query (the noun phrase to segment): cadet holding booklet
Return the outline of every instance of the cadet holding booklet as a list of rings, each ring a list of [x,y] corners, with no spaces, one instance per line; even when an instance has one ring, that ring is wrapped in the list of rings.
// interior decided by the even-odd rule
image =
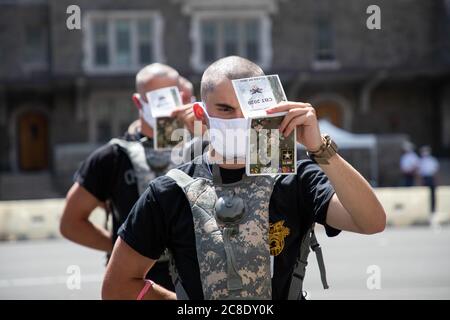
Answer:
[[[104,251],[110,254],[117,236],[118,229],[125,220],[134,204],[153,178],[164,174],[179,163],[173,163],[170,150],[155,150],[154,145],[157,128],[146,97],[148,92],[168,91],[173,92],[176,102],[170,101],[159,105],[163,111],[167,110],[176,119],[189,127],[194,121],[190,95],[183,94],[184,106],[179,106],[182,104],[177,86],[180,86],[180,74],[170,66],[155,63],[142,68],[136,75],[136,92],[132,98],[139,112],[139,119],[132,123],[125,135],[113,139],[93,152],[83,163],[75,175],[75,181],[67,196],[60,227],[62,235],[79,244]],[[169,274],[167,257],[162,256],[149,273],[148,277],[171,290],[172,286]],[[89,217],[97,206],[105,207],[112,222],[112,231],[93,224],[89,221]],[[180,150],[186,158],[190,158],[191,148],[195,148],[195,141],[193,143],[184,145]],[[166,132],[169,137],[171,132]]]
[[[209,150],[192,161],[169,171],[166,175],[154,179],[134,207],[119,232],[102,288],[102,297],[106,299],[254,299],[302,299],[307,254],[310,246],[316,253],[324,287],[328,288],[321,251],[314,235],[315,222],[324,225],[328,236],[335,236],[342,230],[366,234],[381,232],[385,226],[385,213],[367,181],[337,153],[337,147],[329,136],[321,134],[313,107],[306,103],[286,101],[265,106],[259,110],[264,119],[273,119],[272,115],[283,114],[277,138],[288,137],[293,133],[297,141],[305,146],[311,159],[296,162],[296,174],[260,175],[265,171],[257,169],[256,176],[247,176],[245,166],[248,153],[246,142],[234,146],[230,141],[247,141],[249,130],[249,118],[244,117],[246,110],[239,101],[232,84],[232,80],[265,76],[260,67],[245,58],[233,56],[221,59],[210,65],[203,74],[201,82],[201,93],[203,104],[194,104],[194,114],[208,126],[211,143]],[[152,282],[145,282],[142,276],[152,267],[165,248],[170,250],[171,274],[176,292],[171,292]],[[280,91],[268,94],[258,85],[254,87],[254,100],[283,96]],[[261,127],[272,128],[262,119]],[[263,141],[268,142],[272,137],[266,137]]]

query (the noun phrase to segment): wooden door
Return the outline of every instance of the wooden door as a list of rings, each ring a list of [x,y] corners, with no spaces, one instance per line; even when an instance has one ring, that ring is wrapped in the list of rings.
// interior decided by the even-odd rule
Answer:
[[[330,101],[319,102],[315,107],[314,105],[318,119],[326,119],[336,126],[342,128],[343,126],[343,116],[342,111],[340,107],[337,103]]]
[[[46,116],[40,113],[31,111],[21,115],[18,121],[19,149],[19,165],[21,170],[29,171],[34,170],[43,170],[48,168],[48,122]]]

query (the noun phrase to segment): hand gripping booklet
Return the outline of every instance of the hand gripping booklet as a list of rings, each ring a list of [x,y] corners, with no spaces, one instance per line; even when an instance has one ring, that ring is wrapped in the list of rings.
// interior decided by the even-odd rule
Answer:
[[[151,91],[146,94],[150,107],[152,115],[155,119],[156,125],[154,129],[154,143],[155,149],[170,149],[177,145],[180,141],[171,139],[173,132],[177,129],[185,127],[177,119],[170,116],[170,115],[177,107],[182,105],[181,97],[177,87],[173,86]]]
[[[268,115],[265,110],[274,106],[283,101],[288,101],[280,81],[278,75],[264,76],[233,80],[232,83],[243,113],[245,117],[249,119],[250,124],[246,162],[246,175],[296,174],[296,164],[297,160],[296,147],[296,129],[287,137],[282,136],[278,129],[287,112]]]

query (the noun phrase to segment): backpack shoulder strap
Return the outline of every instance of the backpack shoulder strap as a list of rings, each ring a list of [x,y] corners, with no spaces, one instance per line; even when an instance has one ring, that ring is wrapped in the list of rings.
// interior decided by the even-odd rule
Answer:
[[[189,300],[188,295],[182,284],[178,271],[175,265],[175,261],[173,255],[169,252],[169,269],[172,280],[176,291],[177,299],[182,300]],[[185,192],[187,187],[196,180],[184,172],[178,169],[170,169],[165,175],[169,177],[174,180],[181,189]]]
[[[292,276],[291,281],[288,297],[289,300],[301,300],[303,297],[303,283],[305,276],[308,256],[310,252],[310,248],[315,252],[318,263],[322,284],[325,290],[329,288],[327,283],[325,266],[321,249],[314,232],[314,224],[307,232],[304,238],[301,243],[300,250],[294,269]]]
[[[131,145],[136,143],[136,141],[128,141],[123,139],[117,138],[112,138],[108,143],[108,144],[113,145],[117,145],[122,148],[126,149],[130,147]]]
[[[147,162],[145,151],[143,145],[138,141],[128,141],[121,139],[113,138],[108,144],[117,145],[124,151],[125,151],[131,163],[136,176],[137,181],[137,185],[139,194],[142,194],[146,189],[150,180],[155,177],[154,176]]]
[[[184,172],[178,169],[170,169],[165,175],[173,179],[177,184],[184,191],[188,185],[195,181],[196,180]]]
[[[324,289],[328,289],[329,288],[326,277],[326,271],[321,247],[316,238],[314,230],[312,230],[311,235],[311,239],[310,246],[311,248],[314,252],[315,253],[318,264],[321,280]]]

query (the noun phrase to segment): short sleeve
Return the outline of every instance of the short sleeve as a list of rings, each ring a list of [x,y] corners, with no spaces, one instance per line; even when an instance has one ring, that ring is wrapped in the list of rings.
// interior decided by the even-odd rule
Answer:
[[[139,253],[144,256],[154,260],[158,259],[167,246],[167,224],[164,218],[165,216],[161,206],[158,202],[154,183],[158,183],[158,179],[152,181],[146,191],[140,197],[132,209],[126,220],[119,230],[118,234],[122,240]]]
[[[109,197],[114,175],[114,171],[116,160],[118,154],[112,145],[106,145],[96,150],[83,162],[78,170],[75,174],[74,180],[77,182],[100,201],[106,201]]]
[[[304,197],[305,205],[309,211],[313,213],[314,221],[323,225],[324,225],[327,235],[331,237],[339,234],[340,230],[334,228],[326,224],[326,220],[329,203],[335,191],[324,172],[320,168],[320,167],[311,161],[302,161],[298,169],[301,186],[301,190],[303,190],[302,196]]]

